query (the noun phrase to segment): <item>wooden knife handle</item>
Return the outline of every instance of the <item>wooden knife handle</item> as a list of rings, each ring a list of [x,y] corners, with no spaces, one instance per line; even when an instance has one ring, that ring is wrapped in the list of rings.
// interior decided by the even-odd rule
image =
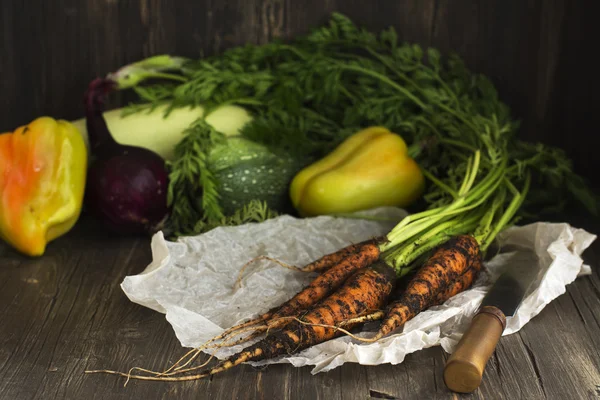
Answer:
[[[497,307],[487,306],[481,308],[474,317],[470,326],[459,342],[456,349],[447,361],[444,370],[444,380],[447,387],[454,392],[468,393],[477,389],[481,382],[485,367],[495,348],[506,326],[506,317]]]

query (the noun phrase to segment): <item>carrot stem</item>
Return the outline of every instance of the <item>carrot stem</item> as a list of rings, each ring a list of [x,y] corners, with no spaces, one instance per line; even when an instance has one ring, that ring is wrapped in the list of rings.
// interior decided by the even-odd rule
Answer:
[[[516,194],[513,198],[507,209],[496,224],[494,228],[489,235],[484,238],[482,243],[480,247],[485,252],[489,246],[493,241],[500,231],[506,227],[515,214],[522,204],[528,192],[530,184],[531,178],[530,174],[528,174],[523,188],[521,192]]]
[[[477,207],[486,201],[490,196],[494,194],[495,189],[500,185],[503,179],[506,165],[504,161],[500,166],[493,171],[483,180],[467,195],[461,197],[452,203],[446,206],[444,210],[413,224],[407,224],[400,229],[395,231],[395,227],[388,235],[388,242],[381,245],[382,251],[395,247],[440,221],[444,217],[461,213]]]
[[[438,225],[433,229],[428,231],[416,240],[409,243],[385,260],[394,267],[398,272],[400,278],[412,269],[407,267],[415,260],[422,255],[431,250],[455,235],[468,233],[474,229],[481,218],[481,212],[475,212],[459,223],[453,220]]]

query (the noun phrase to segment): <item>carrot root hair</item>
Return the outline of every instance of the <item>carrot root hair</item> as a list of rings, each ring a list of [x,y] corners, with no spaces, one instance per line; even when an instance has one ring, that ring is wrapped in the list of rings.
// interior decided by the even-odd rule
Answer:
[[[221,347],[234,345],[236,343],[231,343],[224,341],[223,343],[209,344],[213,341],[209,340],[207,343],[197,348],[190,350],[168,368],[162,371],[156,371],[147,369],[140,367],[132,367],[126,372],[117,371],[105,369],[99,370],[89,370],[83,371],[87,374],[101,373],[121,376],[127,378],[124,384],[125,387],[131,379],[158,381],[187,381],[200,379],[210,375],[210,373],[204,371],[200,374],[181,376],[175,376],[195,371],[205,367],[214,359],[214,354],[210,355],[206,361],[197,366],[185,368],[192,363],[201,353],[204,349],[217,349]],[[136,375],[132,374],[133,370],[150,374],[148,375]],[[185,363],[181,364],[186,359]]]
[[[359,324],[362,324],[382,319],[385,315],[384,311],[379,310],[368,314],[346,320],[337,325],[340,327]]]
[[[264,260],[272,262],[277,264],[287,269],[302,272],[311,272],[305,270],[302,268],[286,263],[274,258],[262,255],[254,258],[249,261],[243,265],[238,274],[238,276],[234,285],[234,289],[240,288],[242,283],[244,271],[252,264],[258,261]]]

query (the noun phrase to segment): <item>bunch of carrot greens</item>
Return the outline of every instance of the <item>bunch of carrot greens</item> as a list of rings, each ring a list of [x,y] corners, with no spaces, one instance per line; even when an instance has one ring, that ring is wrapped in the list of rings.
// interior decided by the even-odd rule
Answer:
[[[187,355],[166,371],[124,376],[149,380],[191,380],[213,375],[247,361],[256,361],[294,353],[343,334],[353,335],[349,331],[367,321],[383,320],[373,337],[358,340],[376,341],[396,330],[422,310],[444,301],[471,286],[482,266],[482,259],[495,237],[514,222],[529,199],[540,200],[534,193],[572,193],[594,212],[596,201],[571,171],[569,162],[560,151],[539,145],[529,145],[515,139],[516,125],[487,79],[469,73],[459,59],[453,57],[444,65],[437,50],[428,50],[426,62],[419,47],[398,44],[394,30],[386,30],[378,36],[358,28],[343,16],[336,14],[327,26],[289,44],[277,42],[263,46],[249,46],[233,49],[218,57],[182,64],[178,68],[187,81],[169,86],[158,86],[144,96],[176,105],[192,102],[207,104],[235,103],[251,107],[256,116],[243,132],[248,138],[292,150],[290,143],[300,143],[296,150],[309,154],[320,146],[330,146],[364,125],[383,125],[406,137],[413,145],[413,151],[431,184],[426,195],[429,208],[405,218],[385,236],[349,246],[305,266],[302,270],[319,273],[312,282],[286,302],[245,323],[233,327]],[[215,366],[197,373],[203,366],[190,366],[201,350],[242,343],[266,333],[263,339]],[[399,293],[393,293],[396,283],[412,270],[413,274]],[[181,161],[173,173],[178,174],[186,163]],[[175,207],[182,207],[180,199],[174,198]]]
[[[212,110],[228,105],[244,107],[252,117],[241,129],[241,136],[293,161],[287,171],[296,171],[327,154],[347,137],[369,126],[383,126],[403,137],[411,146],[410,153],[427,173],[441,182],[459,179],[467,171],[463,154],[478,150],[494,152],[499,140],[504,142],[506,156],[514,158],[519,173],[528,168],[536,169],[536,182],[524,206],[538,212],[545,206],[554,207],[549,198],[561,199],[576,198],[589,208],[597,210],[596,199],[585,189],[582,179],[572,172],[570,162],[560,150],[537,144],[529,144],[515,139],[517,123],[511,119],[508,107],[499,100],[495,88],[486,77],[470,72],[459,57],[453,55],[444,60],[438,51],[399,42],[395,31],[391,28],[376,34],[360,28],[343,15],[334,14],[328,23],[305,36],[286,42],[278,40],[262,45],[248,45],[231,48],[221,54],[196,60],[169,56],[157,56],[124,67],[108,77],[122,90],[134,89],[140,101],[127,107],[125,112],[134,114],[157,108],[166,109],[165,119],[173,118],[169,111],[201,106],[207,111],[189,127],[176,147],[174,159],[170,163],[169,203],[172,209],[167,228],[176,236],[202,233],[217,226],[235,224],[239,221],[259,221],[278,214],[274,212],[256,212],[256,202],[239,205],[238,218],[229,220],[222,200],[226,194],[209,162],[211,150],[227,141],[226,137],[208,123]],[[425,196],[429,204],[436,207],[454,193],[434,184]],[[290,175],[269,178],[289,183]],[[496,162],[499,154],[485,154],[492,162]],[[268,208],[278,212],[286,211],[271,203]],[[492,148],[486,149],[484,141],[490,142]],[[282,197],[288,195],[282,183]]]

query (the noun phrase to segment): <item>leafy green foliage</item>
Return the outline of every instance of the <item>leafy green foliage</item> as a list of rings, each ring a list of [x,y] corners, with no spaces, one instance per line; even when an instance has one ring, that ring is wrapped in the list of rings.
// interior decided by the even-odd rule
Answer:
[[[202,119],[193,124],[185,133],[185,138],[175,147],[175,161],[169,164],[170,172],[169,178],[170,182],[168,193],[168,203],[172,210],[169,220],[169,230],[178,235],[196,231],[196,227],[199,221],[204,221],[208,224],[222,220],[224,216],[219,202],[218,185],[213,173],[208,167],[209,152],[213,144],[225,141],[224,137]]]
[[[250,108],[255,117],[243,130],[242,135],[251,140],[306,160],[325,155],[349,135],[370,125],[384,126],[401,135],[410,144],[421,166],[442,183],[429,186],[425,198],[433,208],[453,202],[453,193],[459,191],[469,167],[468,160],[476,149],[482,150],[481,163],[474,179],[478,181],[507,160],[507,178],[513,187],[523,186],[530,170],[534,172],[534,187],[524,203],[539,209],[541,199],[548,205],[554,205],[568,193],[572,194],[591,210],[596,212],[597,200],[585,187],[582,180],[573,173],[570,162],[561,151],[543,146],[520,142],[515,139],[518,123],[511,118],[509,108],[500,101],[493,85],[486,77],[471,73],[456,54],[445,58],[435,49],[423,49],[418,45],[401,43],[392,27],[377,34],[358,27],[345,16],[335,13],[327,24],[304,36],[287,43],[276,41],[260,46],[249,45],[233,48],[220,55],[200,60],[188,60],[179,71],[188,81],[136,89],[143,100],[152,105],[167,102],[174,107],[198,103],[208,108],[227,103],[241,105]],[[172,222],[179,233],[198,232],[225,221],[219,202],[219,187],[206,161],[210,150],[221,136],[201,120],[191,128],[176,150],[177,160],[171,164],[171,184],[169,197],[173,207]]]
[[[261,222],[275,217],[279,215],[276,211],[271,210],[266,203],[258,200],[252,200],[229,216],[223,216],[219,219],[212,220],[204,219],[198,220],[192,229],[190,233],[199,233],[207,231],[220,226],[235,226],[248,223]]]

